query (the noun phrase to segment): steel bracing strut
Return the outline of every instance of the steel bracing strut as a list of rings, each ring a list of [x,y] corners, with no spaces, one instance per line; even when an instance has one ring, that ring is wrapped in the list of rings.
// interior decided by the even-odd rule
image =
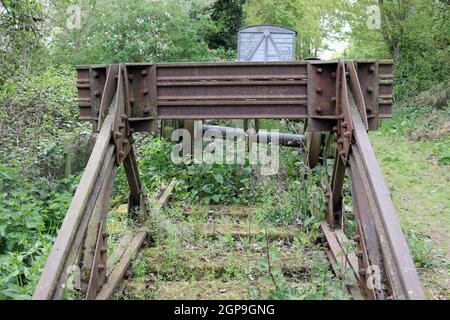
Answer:
[[[117,169],[123,163],[130,190],[128,204],[130,216],[142,223],[148,211],[133,147],[133,131],[157,133],[158,120],[171,119],[287,119],[306,120],[307,160],[311,167],[317,165],[321,156],[324,164],[328,161],[326,146],[330,145],[331,137],[335,137],[335,153],[331,180],[327,189],[328,208],[325,221],[321,224],[325,240],[325,248],[336,273],[340,273],[339,264],[351,270],[352,282],[347,284],[348,291],[356,298],[381,299],[425,299],[424,294],[386,185],[368,137],[367,131],[378,129],[381,119],[390,117],[392,108],[392,65],[390,61],[363,60],[359,61],[305,61],[262,63],[208,63],[95,65],[77,67],[80,119],[92,121],[98,136],[92,153],[34,293],[33,299],[61,299],[65,290],[68,275],[77,270],[80,274],[79,299],[107,299],[124,274],[132,255],[143,242],[147,231],[139,232],[129,239],[128,249],[120,256],[112,255],[111,259],[119,261],[119,268],[111,272],[108,268],[106,219],[109,208],[109,198]],[[343,200],[344,181],[348,172],[350,180],[353,213],[356,223],[356,252],[349,251],[343,226],[345,218]]]

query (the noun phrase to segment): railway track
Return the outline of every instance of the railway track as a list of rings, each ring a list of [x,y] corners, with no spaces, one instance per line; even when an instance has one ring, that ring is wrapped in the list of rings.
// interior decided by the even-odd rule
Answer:
[[[210,299],[241,300],[252,298],[267,298],[281,292],[279,286],[294,288],[300,293],[306,294],[314,287],[313,282],[318,275],[320,266],[326,270],[321,276],[331,276],[332,268],[326,260],[326,254],[319,245],[301,246],[296,236],[297,226],[273,227],[262,228],[254,219],[258,208],[243,206],[209,206],[181,207],[183,204],[173,203],[174,208],[180,207],[185,213],[183,217],[169,218],[167,222],[174,226],[170,235],[165,234],[164,239],[153,239],[140,252],[130,277],[124,283],[124,290],[114,298],[123,299],[191,299],[206,300]],[[317,298],[332,298],[333,291],[317,293]],[[346,292],[342,291],[341,298],[351,298]],[[335,279],[334,284],[339,289],[339,280]],[[309,292],[310,297],[314,296],[314,292]]]
[[[158,120],[203,119],[286,119],[306,121],[306,158],[310,167],[328,160],[330,146],[334,146],[333,171],[325,193],[328,207],[321,225],[324,247],[335,273],[349,273],[351,280],[344,287],[353,298],[381,299],[426,299],[386,186],[366,131],[378,129],[382,119],[390,117],[392,109],[392,63],[388,61],[365,60],[361,61],[306,61],[259,63],[128,64],[79,66],[77,84],[79,95],[80,119],[92,121],[94,130],[99,133],[93,151],[34,294],[33,299],[59,299],[63,297],[68,277],[73,270],[78,270],[81,285],[77,290],[77,297],[84,299],[110,299],[126,275],[133,258],[151,233],[149,229],[139,228],[124,237],[123,243],[111,254],[107,253],[109,199],[117,168],[123,164],[130,191],[127,209],[129,216],[140,226],[166,203],[170,189],[158,199],[157,204],[150,204],[140,178],[133,145],[133,132],[157,133]],[[264,234],[267,245],[285,242],[288,249],[293,235],[283,229],[263,230],[248,222],[249,230],[229,217],[229,228],[211,221],[196,222],[193,233],[218,241],[226,232],[229,242]],[[343,196],[344,182],[348,172],[356,226],[356,252],[346,251]],[[164,297],[163,292],[156,288],[155,297]],[[292,266],[283,268],[293,273],[296,269]],[[173,287],[183,287],[182,283],[174,282]],[[211,287],[213,283],[203,283],[198,284]]]

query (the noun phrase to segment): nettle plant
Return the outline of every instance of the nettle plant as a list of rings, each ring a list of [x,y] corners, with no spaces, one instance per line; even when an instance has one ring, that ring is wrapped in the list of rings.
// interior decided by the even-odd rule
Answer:
[[[72,177],[53,183],[43,178],[39,179],[26,177],[18,168],[0,164],[0,275],[0,299],[26,299],[30,298],[41,269],[65,214],[70,204],[77,178]]]

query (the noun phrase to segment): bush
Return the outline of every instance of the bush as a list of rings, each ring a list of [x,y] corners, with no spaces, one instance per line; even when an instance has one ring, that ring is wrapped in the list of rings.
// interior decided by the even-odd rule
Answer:
[[[23,299],[30,298],[52,245],[55,237],[71,201],[77,179],[73,177],[53,183],[43,179],[27,179],[22,176],[19,167],[0,165],[0,275],[0,299]]]

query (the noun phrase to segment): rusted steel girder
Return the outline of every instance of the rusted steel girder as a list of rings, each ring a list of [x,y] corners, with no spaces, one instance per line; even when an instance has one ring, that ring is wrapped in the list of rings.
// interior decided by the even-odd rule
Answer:
[[[121,64],[107,67],[107,72],[104,90],[98,121],[101,127],[92,153],[47,261],[32,298],[38,300],[61,299],[69,274],[73,272],[80,277],[81,287],[76,290],[79,297],[86,299],[94,299],[100,291],[106,280],[107,246],[106,220],[109,209],[109,199],[118,166],[124,163],[125,170],[130,188],[130,202],[129,206],[130,214],[137,216],[139,221],[143,221],[147,212],[146,203],[140,180],[132,145],[133,141],[131,129],[128,122],[127,112],[129,112],[127,83],[125,83],[126,71]],[[89,70],[89,74],[93,74],[95,79],[98,75],[95,70]],[[107,111],[102,111],[108,103]]]
[[[284,119],[308,119],[308,131],[317,132],[331,132],[339,115],[336,111],[336,72],[340,61],[291,61],[287,62],[254,63],[242,62],[190,63],[122,64],[126,78],[124,86],[128,88],[126,102],[129,107],[128,115],[130,126],[136,131],[157,132],[157,119]],[[390,116],[392,75],[391,61],[362,60],[353,62],[360,81],[365,105],[372,111],[367,116],[373,130],[377,129],[378,119]],[[102,117],[105,103],[111,99],[109,87],[110,79],[108,75],[112,66],[108,65],[77,66],[80,115],[80,120],[91,120],[97,123]]]
[[[354,126],[354,133],[355,139],[350,156],[350,168],[352,183],[352,196],[356,201],[356,214],[359,238],[359,249],[362,255],[359,260],[360,272],[366,278],[368,274],[368,266],[379,266],[385,275],[384,279],[388,285],[387,293],[395,299],[426,299],[412,259],[386,184],[360,115],[354,104],[351,109]],[[382,291],[375,292],[377,298],[382,297]]]
[[[356,222],[356,234],[358,265],[357,275],[368,299],[384,299],[388,297],[396,299],[426,299],[421,285],[385,182],[369,140],[367,132],[370,128],[370,121],[363,121],[363,116],[368,112],[361,94],[361,85],[353,69],[350,73],[349,81],[344,75],[350,62],[345,62],[337,73],[342,78],[338,85],[338,92],[337,107],[340,114],[336,127],[337,143],[336,153],[332,178],[327,194],[328,200],[328,208],[327,220],[331,227],[337,230],[343,230],[343,212],[342,191],[347,167],[349,167],[353,205],[353,211]],[[352,92],[355,92],[358,97],[354,98]],[[352,89],[347,88],[348,81]],[[375,118],[365,118],[369,120]]]

